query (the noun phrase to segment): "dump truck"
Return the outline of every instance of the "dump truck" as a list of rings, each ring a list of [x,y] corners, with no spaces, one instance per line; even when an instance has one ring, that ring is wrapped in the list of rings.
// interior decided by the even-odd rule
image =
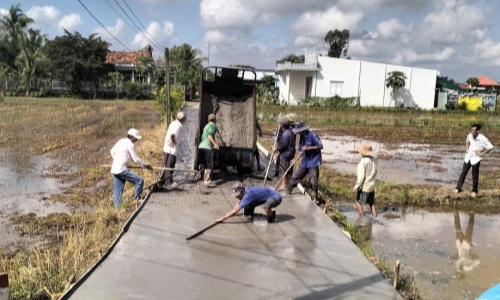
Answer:
[[[198,148],[203,130],[208,121],[208,115],[212,113],[216,115],[217,132],[215,138],[220,147],[218,151],[214,149],[214,169],[233,167],[240,173],[247,173],[251,171],[255,158],[257,137],[256,128],[257,124],[256,115],[256,73],[251,69],[210,66],[203,69],[200,93],[199,118],[196,140],[195,162],[194,167],[198,170],[205,168],[202,153]]]

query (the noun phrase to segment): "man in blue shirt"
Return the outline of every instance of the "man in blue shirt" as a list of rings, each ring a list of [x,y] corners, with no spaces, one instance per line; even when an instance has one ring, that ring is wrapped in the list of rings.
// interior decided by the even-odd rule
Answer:
[[[302,152],[302,159],[298,169],[293,174],[289,184],[285,189],[285,194],[291,194],[293,188],[297,186],[300,181],[307,175],[313,191],[313,200],[318,201],[319,167],[322,162],[321,148],[323,150],[323,145],[319,137],[313,132],[308,129],[310,128],[300,121],[293,130],[293,133],[300,135],[298,150]]]
[[[282,196],[273,189],[262,187],[245,187],[241,181],[232,186],[232,196],[238,199],[238,202],[232,207],[234,208],[216,221],[223,221],[235,215],[243,208],[245,218],[252,219],[254,214],[255,207],[262,205],[263,210],[266,212],[269,224],[275,222],[276,212],[271,209],[278,206],[282,203]]]
[[[283,131],[281,137],[278,137],[277,147],[273,151],[279,151],[279,163],[277,163],[279,171],[279,177],[284,179],[281,182],[281,188],[278,190],[284,190],[284,189],[288,183],[293,172],[293,167],[289,169],[291,161],[295,158],[295,141],[296,139],[290,127],[289,120],[286,118],[282,118],[280,121],[280,127]]]

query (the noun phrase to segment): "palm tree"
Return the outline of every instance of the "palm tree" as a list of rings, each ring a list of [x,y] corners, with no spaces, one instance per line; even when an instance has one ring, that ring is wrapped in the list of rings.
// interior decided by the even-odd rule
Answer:
[[[405,87],[407,76],[406,78],[406,74],[400,71],[395,71],[388,73],[389,76],[387,77],[386,82],[386,86],[387,88],[391,88],[391,99],[395,101],[395,105],[398,104],[398,97],[399,99],[401,89]],[[389,105],[390,107],[390,102]]]
[[[29,29],[27,33],[22,32],[21,50],[16,58],[15,63],[21,78],[24,82],[26,89],[26,95],[29,96],[30,92],[33,87],[37,88],[39,79],[46,69],[43,66],[47,64],[47,60],[41,52],[46,40],[46,36],[40,34],[39,30]]]
[[[15,58],[21,49],[21,43],[24,30],[32,23],[34,22],[34,20],[25,15],[22,11],[19,3],[15,6],[11,6],[8,12],[0,21],[0,30],[5,31],[5,36],[4,43],[2,43],[4,47],[7,46],[6,53],[7,58],[2,58],[3,62],[10,66],[8,67],[14,68],[14,62]]]
[[[194,94],[194,86],[197,86],[201,79],[201,75],[203,67],[201,63],[207,59],[199,56],[200,52],[198,49],[192,47],[191,45],[185,43],[180,46],[173,48],[170,53],[170,65],[174,70],[174,84],[180,82],[184,87],[185,94],[187,91],[190,86],[190,95]]]
[[[391,94],[392,96],[395,91],[396,91],[404,87],[406,83],[406,78],[407,80],[406,74],[400,71],[395,71],[388,73],[389,76],[387,77],[386,82],[386,87],[392,89]]]

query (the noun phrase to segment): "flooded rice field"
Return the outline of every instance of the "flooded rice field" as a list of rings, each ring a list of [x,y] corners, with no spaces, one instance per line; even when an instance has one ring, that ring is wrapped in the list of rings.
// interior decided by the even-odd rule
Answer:
[[[423,209],[377,208],[379,215],[377,219],[373,221],[371,214],[360,219],[353,202],[352,204],[336,204],[337,208],[354,224],[371,227],[371,245],[376,255],[386,258],[393,266],[396,260],[400,260],[403,271],[415,276],[417,285],[422,292],[425,299],[475,299],[487,289],[500,281],[500,221],[497,215],[476,214],[472,212],[435,212]],[[439,185],[453,189],[460,173],[464,151],[463,146],[431,145],[405,143],[393,145],[346,136],[332,136],[322,138],[324,145],[324,165],[344,173],[355,174],[360,155],[354,150],[363,143],[370,143],[378,155],[378,179],[392,183],[427,184]],[[485,167],[496,167],[500,161],[496,153],[486,158],[488,163]],[[465,182],[471,181],[470,174]]]
[[[45,155],[33,156],[27,159],[16,159],[15,153],[10,153],[0,150],[0,248],[7,247],[19,241],[20,237],[13,228],[9,221],[10,217],[30,213],[34,213],[39,216],[45,216],[51,213],[60,212],[70,212],[70,209],[63,204],[58,202],[46,201],[51,194],[59,192],[63,186],[58,179],[50,176],[52,167],[57,162]]]
[[[500,229],[500,220],[494,215],[475,214],[474,212],[435,212],[419,209],[390,209],[385,212],[379,208],[380,213],[375,221],[369,213],[361,221],[354,206],[346,204],[338,207],[347,217],[351,222],[371,227],[371,245],[376,255],[386,258],[389,263],[394,266],[396,260],[401,260],[401,270],[415,276],[417,285],[422,292],[425,299],[475,299],[487,289],[500,282],[500,237],[498,233]]]
[[[463,146],[432,145],[426,144],[400,143],[394,145],[372,141],[349,136],[330,136],[321,138],[324,145],[323,155],[324,165],[335,170],[342,172],[355,174],[357,165],[361,156],[354,150],[359,146],[365,143],[370,143],[377,154],[378,170],[377,179],[393,183],[426,184],[439,184],[445,187],[454,188],[462,167],[462,161],[465,153]]]

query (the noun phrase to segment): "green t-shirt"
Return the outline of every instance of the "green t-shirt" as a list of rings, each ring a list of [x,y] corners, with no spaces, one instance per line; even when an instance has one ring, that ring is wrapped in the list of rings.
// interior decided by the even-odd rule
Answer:
[[[208,137],[210,135],[215,138],[215,134],[217,130],[216,124],[210,121],[211,122],[207,123],[203,130],[203,131],[200,144],[199,143],[199,148],[202,149],[212,149],[212,144]]]

